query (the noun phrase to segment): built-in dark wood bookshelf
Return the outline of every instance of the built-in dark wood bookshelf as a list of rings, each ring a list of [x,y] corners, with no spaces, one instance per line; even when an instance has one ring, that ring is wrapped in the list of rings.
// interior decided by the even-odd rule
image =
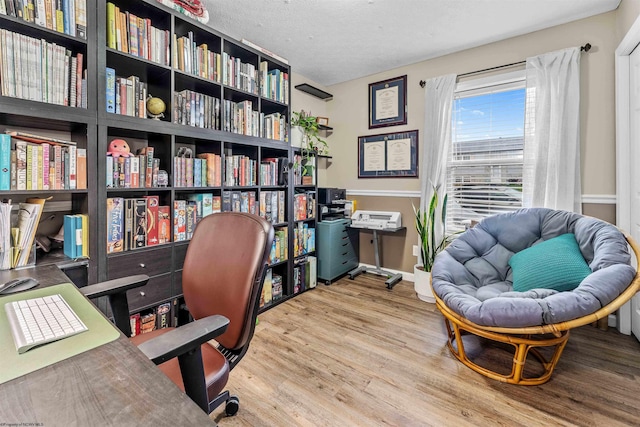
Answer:
[[[279,195],[280,217],[272,219],[275,229],[285,235],[286,257],[272,261],[271,273],[282,277],[282,297],[264,306],[263,311],[295,295],[293,279],[301,258],[314,253],[294,255],[294,234],[300,223],[315,230],[315,197],[312,198],[314,217],[294,220],[294,196],[301,193],[315,194],[315,184],[294,185],[294,152],[288,141],[290,109],[289,65],[152,0],[126,1],[86,0],[86,36],[65,34],[16,17],[0,14],[0,28],[65,47],[72,55],[82,54],[86,71],[85,108],[51,104],[12,96],[0,96],[0,131],[17,128],[36,133],[54,131],[55,135],[62,133],[87,150],[87,190],[17,191],[0,192],[2,196],[18,201],[29,196],[53,196],[53,200],[67,202],[69,213],[89,214],[90,256],[86,262],[88,284],[142,272],[152,278],[144,288],[129,292],[130,312],[144,314],[165,303],[169,303],[171,322],[179,317],[182,268],[189,239],[177,240],[173,228],[175,202],[205,195],[221,199],[227,194],[254,199],[255,212],[259,214],[261,197]],[[109,208],[113,200],[145,199],[169,208],[169,237],[158,244],[125,245],[121,248],[108,247]],[[204,163],[186,160],[203,154],[218,156],[222,170],[219,181],[186,178],[185,171]],[[144,161],[151,161],[150,167],[167,172],[167,183],[152,182],[153,187],[133,186],[131,169]],[[227,180],[226,164],[236,158],[254,171],[255,179]],[[123,161],[107,154],[114,138],[126,141],[135,160]],[[146,97],[160,98],[167,108],[162,115],[152,119],[146,112]],[[130,38],[143,24],[152,39],[143,50],[142,37]],[[262,166],[280,169],[280,179],[268,180],[262,176]],[[222,71],[226,60],[241,69],[232,75]],[[189,55],[210,57],[206,65],[189,62]],[[77,266],[77,261],[58,256],[63,264]],[[243,122],[237,118],[241,114],[250,119]],[[140,18],[132,27],[132,16]],[[122,170],[130,173],[121,180]],[[105,301],[100,307],[109,312]],[[135,154],[142,149],[146,156]]]

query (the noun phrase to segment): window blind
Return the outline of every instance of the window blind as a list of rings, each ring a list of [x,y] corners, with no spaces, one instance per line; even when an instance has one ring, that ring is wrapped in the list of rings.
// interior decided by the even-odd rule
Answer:
[[[522,206],[522,178],[524,135],[525,83],[523,79],[503,83],[496,83],[455,92],[452,119],[452,139],[447,167],[447,176],[446,189],[449,199],[447,209],[447,231],[452,232],[462,230],[468,220],[479,220],[485,217],[518,209]]]

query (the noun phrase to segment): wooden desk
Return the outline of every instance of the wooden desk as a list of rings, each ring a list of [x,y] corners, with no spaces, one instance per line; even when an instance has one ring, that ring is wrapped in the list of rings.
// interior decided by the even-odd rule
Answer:
[[[109,343],[0,385],[0,423],[42,423],[32,425],[55,426],[161,426],[216,425],[213,421],[127,339],[122,333],[119,338]],[[0,283],[16,277],[29,276],[36,278],[43,287],[70,281],[55,265],[18,270],[0,271]]]

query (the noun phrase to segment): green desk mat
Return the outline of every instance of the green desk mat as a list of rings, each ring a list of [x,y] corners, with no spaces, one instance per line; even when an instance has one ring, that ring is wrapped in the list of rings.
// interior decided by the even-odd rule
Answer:
[[[0,384],[45,367],[110,342],[118,338],[120,333],[99,311],[94,305],[83,296],[73,284],[66,283],[0,297],[0,352]],[[46,296],[60,294],[85,324],[88,330],[79,334],[33,348],[22,354],[18,354],[13,338],[5,309],[5,304],[14,301]]]

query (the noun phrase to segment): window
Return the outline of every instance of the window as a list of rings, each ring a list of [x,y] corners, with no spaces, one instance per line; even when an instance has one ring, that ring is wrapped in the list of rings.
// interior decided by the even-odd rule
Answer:
[[[464,229],[465,222],[469,220],[479,220],[487,216],[519,209],[522,205],[522,178],[524,135],[525,91],[525,71],[519,71],[458,84],[455,92],[452,116],[452,142],[447,167],[447,192],[448,196],[447,217],[447,231],[452,232]]]

